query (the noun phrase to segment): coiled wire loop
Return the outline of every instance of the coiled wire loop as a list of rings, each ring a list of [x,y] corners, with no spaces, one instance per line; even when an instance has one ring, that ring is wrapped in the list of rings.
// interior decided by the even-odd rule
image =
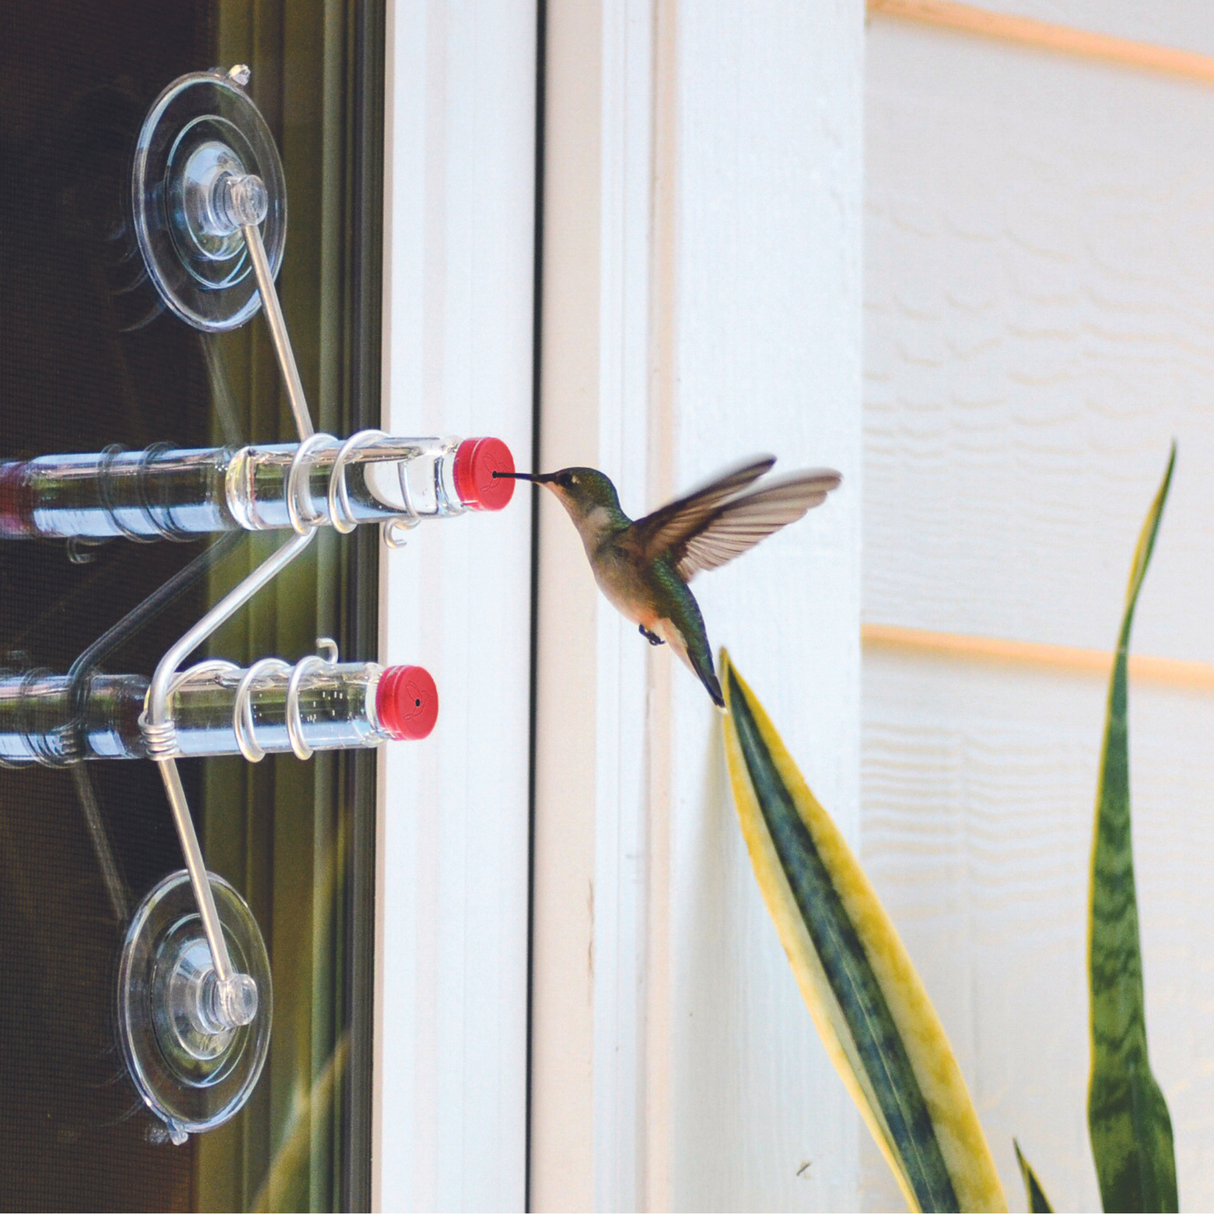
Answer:
[[[315,464],[313,453],[321,448],[333,447],[338,441],[332,436],[319,431],[303,439],[299,444],[289,468],[285,490],[285,504],[292,527],[299,534],[306,534],[324,521],[324,516],[312,509],[310,481]]]
[[[252,708],[252,696],[255,682],[270,671],[276,674],[292,671],[290,664],[280,659],[270,657],[258,660],[245,672],[237,687],[233,712],[233,726],[237,744],[242,755],[250,762],[260,762],[265,756],[266,752],[257,741]]]
[[[304,677],[315,666],[333,665],[337,660],[338,646],[331,638],[318,638],[318,649],[325,650],[325,656],[309,655],[300,660],[295,666],[288,681],[286,703],[286,728],[292,751],[301,761],[310,758],[314,752],[304,738],[302,715],[299,701]]]
[[[172,698],[184,685],[211,676],[239,674],[233,702],[233,730],[240,753],[250,762],[260,762],[267,753],[257,739],[252,700],[259,682],[287,675],[285,710],[285,725],[292,752],[303,761],[315,753],[306,741],[300,701],[307,675],[317,667],[331,666],[338,661],[338,645],[330,638],[318,638],[317,645],[322,654],[307,655],[294,665],[274,657],[260,659],[246,670],[225,659],[209,659],[174,675],[169,686],[170,714],[162,724],[153,724],[148,721],[146,712],[140,716],[140,726],[147,742],[150,758],[180,757],[171,707]],[[39,761],[50,763],[51,759],[38,755]]]

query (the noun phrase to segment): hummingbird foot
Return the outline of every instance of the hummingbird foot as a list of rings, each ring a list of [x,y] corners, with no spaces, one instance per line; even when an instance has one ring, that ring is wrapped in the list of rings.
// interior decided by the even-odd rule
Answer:
[[[639,633],[646,638],[651,645],[655,646],[665,644],[664,640],[643,625],[639,625]]]

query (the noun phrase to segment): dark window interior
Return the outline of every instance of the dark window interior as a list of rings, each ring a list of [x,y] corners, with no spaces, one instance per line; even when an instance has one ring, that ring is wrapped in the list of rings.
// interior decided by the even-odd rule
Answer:
[[[289,440],[290,430],[262,317],[232,334],[204,337],[164,310],[143,275],[130,230],[128,197],[133,139],[151,102],[179,74],[242,61],[253,68],[249,89],[278,140],[288,181],[289,230],[279,288],[317,427],[341,436],[376,422],[382,13],[375,4],[106,0],[0,1],[0,460],[162,443],[201,446]],[[181,767],[209,866],[233,883],[254,909],[269,949],[274,977],[274,1034],[265,1071],[248,1107],[227,1125],[177,1147],[163,1142],[129,1082],[114,1037],[115,965],[131,907],[182,859],[155,764],[142,760],[0,770],[0,1091],[0,1207],[23,1209],[328,1209],[368,1205],[374,754],[270,757],[255,767],[240,759],[187,760]],[[82,651],[212,541],[91,544],[0,539],[0,668],[65,673]],[[244,664],[271,654],[294,661],[331,635],[352,658],[374,659],[375,533],[325,537],[212,640],[210,652]],[[282,539],[242,536],[202,576],[102,662],[105,672],[149,675],[162,653],[221,594]]]

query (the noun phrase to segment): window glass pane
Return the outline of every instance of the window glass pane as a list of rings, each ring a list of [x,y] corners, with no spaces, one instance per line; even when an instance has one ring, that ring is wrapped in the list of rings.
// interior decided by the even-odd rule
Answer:
[[[379,107],[383,17],[376,5],[68,0],[45,6],[0,0],[0,459],[11,464],[50,453],[291,441],[293,431],[263,318],[225,335],[202,335],[163,308],[147,280],[132,237],[129,197],[132,148],[143,117],[162,89],[181,74],[244,61],[253,69],[248,89],[279,144],[287,180],[288,230],[279,290],[316,428],[342,437],[374,423],[377,396]],[[374,752],[281,756],[184,760],[180,767],[209,868],[227,878],[251,905],[271,954],[274,1030],[267,1065],[248,1106],[228,1124],[176,1147],[162,1141],[128,1077],[115,1032],[117,959],[132,911],[158,880],[184,864],[159,775],[153,762],[28,763],[0,771],[0,945],[7,995],[0,1007],[0,1203],[9,1208],[320,1209],[367,1205]],[[0,666],[14,678],[67,673],[84,649],[213,543],[213,537],[142,543],[119,537],[97,545],[3,536],[20,504],[0,469]],[[244,667],[271,654],[293,662],[332,636],[348,660],[375,660],[376,533],[365,527],[347,538],[327,533],[211,640],[207,651]],[[166,607],[102,660],[103,672],[148,676],[168,647],[217,599],[285,539],[275,533],[241,536]]]

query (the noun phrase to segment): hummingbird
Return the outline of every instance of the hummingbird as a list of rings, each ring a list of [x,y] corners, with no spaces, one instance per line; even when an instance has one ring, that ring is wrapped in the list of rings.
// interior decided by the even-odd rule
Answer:
[[[721,566],[818,505],[841,483],[841,474],[825,467],[796,473],[745,491],[774,466],[775,457],[761,456],[724,471],[705,484],[644,517],[633,521],[622,510],[614,483],[601,471],[587,467],[568,467],[549,474],[493,472],[494,476],[530,481],[551,491],[565,508],[580,535],[597,584],[607,598],[653,646],[666,643],[699,679],[718,708],[725,705],[700,609],[688,585],[698,572]]]

